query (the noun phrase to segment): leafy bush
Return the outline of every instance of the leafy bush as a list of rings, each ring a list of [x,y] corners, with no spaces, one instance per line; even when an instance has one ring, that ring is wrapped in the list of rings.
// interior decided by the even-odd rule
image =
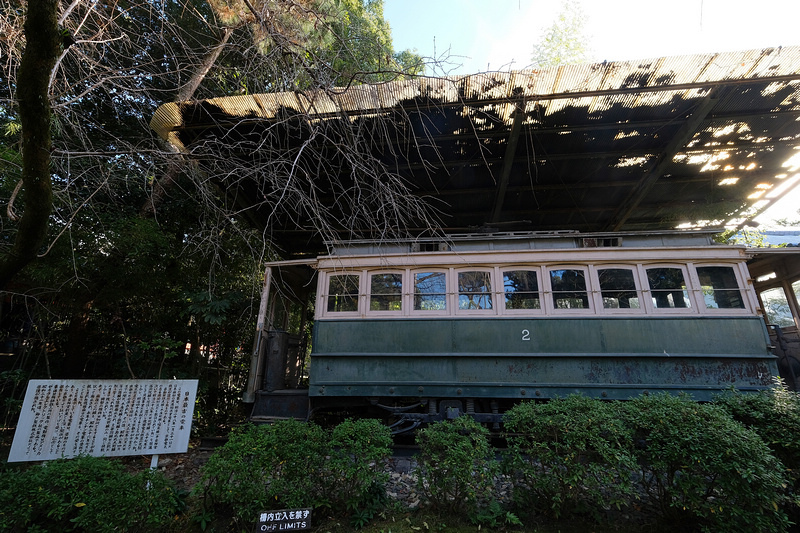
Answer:
[[[714,403],[726,410],[732,417],[757,433],[787,468],[793,480],[800,477],[800,441],[797,437],[800,432],[800,395],[787,389],[782,383],[777,386],[760,394],[743,393],[733,390],[715,398]]]
[[[715,398],[715,403],[727,411],[732,417],[757,433],[786,468],[786,473],[792,483],[792,497],[785,502],[784,508],[794,522],[800,521],[800,441],[797,437],[800,432],[800,395],[787,389],[784,384],[780,383],[775,387],[759,394],[747,394],[735,391],[728,392]]]
[[[207,508],[224,510],[231,513],[235,521],[244,527],[253,523],[261,511],[271,509],[317,507],[325,502],[325,497],[321,492],[321,474],[329,449],[325,432],[318,426],[287,419],[271,425],[246,425],[234,430],[225,445],[217,449],[204,466],[201,489]]]
[[[52,461],[23,470],[9,470],[0,474],[0,531],[89,531],[93,532],[120,531],[154,531],[169,525],[182,506],[182,501],[169,482],[158,472],[145,471],[134,475],[128,474],[120,463],[104,458],[81,457],[73,459]]]
[[[391,439],[388,429],[373,420],[345,421],[329,433],[315,424],[286,420],[270,425],[246,425],[232,432],[227,443],[215,452],[203,468],[203,480],[200,490],[205,501],[204,516],[216,510],[231,514],[238,526],[248,527],[262,510],[288,508],[346,509],[353,517],[354,523],[362,525],[376,514],[386,501],[382,482],[386,480],[381,461],[389,454]]]
[[[435,509],[455,513],[465,513],[470,516],[477,516],[480,507],[487,504],[491,499],[498,466],[488,439],[488,431],[469,416],[462,416],[454,420],[439,422],[419,431],[417,441],[419,448],[417,476],[420,492],[425,496]]]
[[[632,493],[630,474],[636,465],[629,450],[630,433],[617,415],[619,404],[603,402],[579,396],[571,396],[565,399],[555,399],[545,403],[524,403],[518,405],[505,414],[505,425],[508,435],[509,450],[508,465],[515,481],[514,499],[519,508],[553,515],[557,517],[567,514],[591,513],[597,518],[600,512],[612,506],[620,507]]]
[[[384,484],[389,479],[383,462],[391,453],[392,440],[390,430],[377,420],[363,419],[361,420],[346,420],[333,428],[331,435],[331,450],[327,466],[329,488],[327,492],[331,499],[330,503],[333,508],[344,508],[351,513],[354,526],[361,527],[371,520],[385,507],[387,500]]]
[[[625,404],[625,418],[634,432],[634,452],[639,464],[638,480],[645,503],[649,509],[676,526],[698,526],[705,531],[783,531],[788,525],[788,518],[779,508],[784,499],[783,488],[786,484],[781,465],[757,434],[735,421],[720,407],[708,404],[698,404],[685,397],[675,397],[664,394],[637,398]]]

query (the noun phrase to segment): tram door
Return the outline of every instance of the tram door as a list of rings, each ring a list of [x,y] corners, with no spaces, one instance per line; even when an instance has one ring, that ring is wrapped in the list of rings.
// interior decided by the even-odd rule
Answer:
[[[778,249],[774,250],[760,250],[748,264],[775,355],[779,357],[778,364],[779,372],[790,390],[800,391],[800,324],[800,250],[796,249]]]
[[[247,388],[243,395],[243,403],[253,403],[250,420],[260,422],[283,418],[305,419],[308,415],[307,364],[307,355],[310,350],[310,333],[314,310],[315,272],[308,262],[300,261],[271,263],[266,270],[264,288],[260,304],[258,325],[251,362]]]

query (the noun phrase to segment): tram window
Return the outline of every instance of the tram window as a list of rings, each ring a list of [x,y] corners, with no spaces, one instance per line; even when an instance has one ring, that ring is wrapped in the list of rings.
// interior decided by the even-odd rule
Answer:
[[[491,281],[489,272],[479,271],[467,271],[458,273],[458,305],[460,310],[471,310],[492,309]]]
[[[414,274],[414,310],[446,310],[446,275],[442,272],[423,272]]]
[[[538,289],[538,283],[536,271],[526,270],[515,270],[513,271],[504,271],[503,276],[505,295],[505,308],[510,310],[523,309],[540,309],[541,307]]]
[[[800,280],[795,280],[791,285],[793,291],[795,295],[797,301],[800,301]]]
[[[782,327],[789,327],[795,325],[785,292],[782,287],[776,287],[763,291],[759,294],[768,323]]]
[[[358,310],[359,280],[359,275],[334,275],[329,277],[329,282],[327,308],[327,312],[350,312]]]
[[[729,267],[715,266],[709,267],[698,267],[697,271],[701,286],[706,307],[710,309],[731,309],[736,308],[741,309],[745,307],[739,288],[733,268]]]
[[[657,268],[647,268],[647,276],[649,285],[652,295],[653,305],[657,308],[686,308],[691,307],[686,284],[682,269],[678,268],[661,267]]]
[[[370,311],[398,311],[402,310],[402,274],[398,273],[381,273],[379,274],[372,274],[370,278]]]
[[[589,308],[588,296],[584,271],[575,269],[559,269],[550,271],[550,278],[553,297],[553,301],[555,309],[584,309]]]
[[[636,309],[640,308],[640,303],[639,296],[636,290],[636,285],[632,269],[618,268],[605,268],[603,269],[598,269],[598,276],[604,308],[611,309]]]

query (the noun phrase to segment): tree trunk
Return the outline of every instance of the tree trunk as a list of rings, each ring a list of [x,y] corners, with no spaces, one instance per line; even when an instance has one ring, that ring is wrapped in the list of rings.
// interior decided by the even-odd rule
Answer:
[[[38,251],[45,242],[52,205],[52,195],[50,171],[51,134],[50,130],[51,110],[49,99],[49,85],[50,75],[60,51],[61,39],[56,16],[58,0],[29,0],[25,25],[26,46],[19,67],[17,79],[17,97],[22,134],[22,179],[24,190],[24,209],[13,246],[0,260],[0,289],[5,288],[13,277],[37,256]]]
[[[182,87],[178,93],[176,101],[180,102],[192,99],[194,94],[199,86],[218,59],[234,30],[230,27],[226,27],[222,36],[217,44],[204,58],[202,63],[193,74],[189,81]],[[140,217],[153,217],[166,194],[175,184],[180,172],[182,159],[179,155],[170,160],[164,176],[154,182],[152,193],[140,210]],[[165,143],[170,151],[176,150],[169,143]]]
[[[85,377],[84,373],[86,369],[88,358],[87,341],[90,317],[93,301],[87,296],[86,298],[70,317],[65,344],[63,348],[64,355],[63,364],[59,377],[76,379]]]

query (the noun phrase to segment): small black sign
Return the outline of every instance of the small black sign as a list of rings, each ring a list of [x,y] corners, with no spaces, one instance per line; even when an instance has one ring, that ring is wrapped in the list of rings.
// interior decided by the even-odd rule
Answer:
[[[273,532],[292,531],[307,530],[311,528],[311,508],[307,509],[291,509],[260,512],[256,532]]]

